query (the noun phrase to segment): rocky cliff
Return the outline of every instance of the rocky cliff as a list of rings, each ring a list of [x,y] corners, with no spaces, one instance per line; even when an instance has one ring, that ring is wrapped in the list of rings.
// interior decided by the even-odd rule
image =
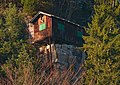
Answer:
[[[77,70],[79,68],[80,64],[82,64],[84,62],[86,55],[86,54],[77,47],[76,47],[72,45],[62,44],[63,45],[57,44],[52,44],[50,45],[45,45],[40,47],[39,50],[40,53],[44,53],[47,57],[46,58],[48,57],[49,59],[45,59],[47,60],[51,60],[53,64],[56,63],[58,63],[60,66],[60,68],[63,64],[65,67],[69,67],[72,63],[74,65],[74,69]],[[52,59],[50,59],[49,57],[51,56]],[[52,55],[47,55],[50,54]]]

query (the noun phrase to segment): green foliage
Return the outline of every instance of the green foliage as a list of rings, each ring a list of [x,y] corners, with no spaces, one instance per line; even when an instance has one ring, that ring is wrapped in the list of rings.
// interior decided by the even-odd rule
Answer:
[[[21,0],[21,2],[23,5],[23,11],[28,14],[31,15],[29,14],[33,14],[37,11],[44,10],[48,9],[52,6],[50,2],[43,0]]]
[[[0,29],[0,63],[3,64],[7,58],[11,58],[10,57],[18,55],[19,51],[20,47],[21,49],[20,45],[24,42],[25,42],[25,40],[27,37],[25,31],[25,23],[17,10],[16,6],[11,4],[10,3],[8,8],[5,8],[7,9],[3,12],[3,16],[4,20],[3,25]]]
[[[120,73],[119,69],[120,63],[120,44],[119,39],[120,41],[120,35],[119,30],[120,30],[117,23],[115,22],[119,22],[116,20],[116,16],[113,16],[115,12],[118,16],[120,12],[116,12],[115,10],[120,10],[119,7],[112,7],[111,9],[111,4],[107,3],[107,1],[105,2],[100,1],[97,0],[97,4],[94,7],[94,14],[92,18],[92,22],[88,24],[89,28],[87,31],[88,32],[90,36],[84,37],[86,43],[84,46],[86,53],[87,51],[88,56],[87,60],[85,62],[85,67],[87,72],[86,73],[85,80],[85,84],[100,85],[117,85],[120,83],[120,79],[119,77]]]
[[[35,51],[33,46],[27,43],[27,36],[25,28],[27,28],[26,27],[23,16],[20,15],[22,15],[20,11],[16,8],[16,6],[10,3],[8,7],[9,8],[6,8],[2,14],[3,18],[1,21],[2,23],[2,27],[0,29],[0,76],[3,75],[7,77],[14,85],[27,85],[28,82],[31,77],[31,82],[29,82],[29,85],[31,84],[32,80],[31,75],[33,75],[33,69],[32,58],[34,54],[35,56]]]
[[[34,11],[35,9],[35,1],[37,0],[21,0],[21,2],[23,5],[23,10],[28,13],[30,13]]]
[[[31,75],[34,75],[33,70],[32,58],[30,58],[30,55],[28,53],[26,48],[27,48],[26,44],[22,44],[24,45],[21,45],[21,49],[20,49],[18,54],[17,57],[17,58],[13,56],[12,57],[12,58],[7,61],[6,64],[5,63],[2,67],[6,73],[7,77],[11,80],[14,85],[27,85],[32,83],[32,78],[33,76]]]
[[[10,36],[6,38],[10,38],[8,39],[14,41],[19,40],[24,38],[23,31],[24,33],[25,23],[21,18],[22,17],[18,15],[20,15],[15,5],[12,6],[12,4],[9,4],[9,8],[7,8],[4,12],[5,19],[6,23],[4,24],[5,26],[4,32],[6,33],[6,36]]]

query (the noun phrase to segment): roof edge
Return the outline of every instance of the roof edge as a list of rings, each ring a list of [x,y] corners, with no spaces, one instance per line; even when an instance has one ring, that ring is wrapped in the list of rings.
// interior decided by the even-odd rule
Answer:
[[[51,14],[47,13],[40,11],[39,10],[39,14],[43,14],[49,16],[54,16]]]
[[[67,22],[75,25],[79,27],[83,27],[82,28],[84,27],[80,25],[71,21],[57,16],[47,13],[40,11],[31,19],[30,23],[31,23],[41,14],[45,15],[59,19],[60,19]]]

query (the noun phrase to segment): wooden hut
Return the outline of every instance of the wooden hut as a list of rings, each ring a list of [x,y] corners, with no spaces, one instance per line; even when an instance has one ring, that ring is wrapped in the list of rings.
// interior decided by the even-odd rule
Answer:
[[[49,38],[52,42],[59,44],[67,44],[79,46],[82,46],[84,42],[82,36],[86,34],[84,28],[79,25],[69,21],[70,20],[66,20],[51,14],[46,13],[39,11],[32,19],[29,23],[28,29],[29,31],[29,35],[32,42],[33,43],[39,42],[40,43],[46,43]]]

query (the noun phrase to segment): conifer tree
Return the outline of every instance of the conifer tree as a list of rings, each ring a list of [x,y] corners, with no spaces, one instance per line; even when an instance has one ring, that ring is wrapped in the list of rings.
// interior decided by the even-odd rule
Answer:
[[[35,1],[37,0],[21,0],[22,5],[23,3],[23,8],[24,12],[28,13],[33,12],[33,11],[35,8]]]
[[[9,58],[13,56],[14,54],[14,56],[17,55],[18,51],[19,53],[20,44],[24,41],[26,37],[25,30],[25,26],[24,22],[20,16],[16,7],[16,6],[10,3],[8,8],[5,9],[3,13],[3,18],[5,19],[2,19],[2,27],[0,29],[0,63],[5,63],[3,62],[7,59],[5,58]]]
[[[23,9],[24,13],[26,13],[30,15],[31,14],[33,14],[37,11],[43,10],[41,11],[45,10],[44,11],[48,9],[52,6],[49,0],[48,1],[44,0],[21,0],[22,6],[23,4]]]
[[[88,28],[87,31],[90,36],[84,37],[86,44],[85,42],[84,48],[87,53],[88,56],[86,62],[85,60],[86,75],[84,79],[84,83],[87,85],[118,85],[120,82],[120,69],[119,71],[120,65],[120,32],[120,28],[116,22],[120,22],[117,19],[118,14],[120,17],[120,6],[119,4],[112,6],[113,5],[112,1],[114,0],[109,1],[107,0],[106,1],[100,0],[95,0],[94,11],[94,16],[93,14],[91,23],[88,24]]]
[[[22,79],[24,83],[24,79],[20,76],[24,75],[22,65],[23,65],[26,70],[29,66],[33,66],[28,64],[30,64],[33,62],[30,61],[33,55],[35,55],[33,51],[34,47],[31,50],[31,45],[30,45],[26,42],[27,38],[27,35],[25,29],[25,23],[22,16],[21,15],[14,4],[10,3],[8,8],[5,9],[2,15],[4,19],[1,19],[0,25],[3,26],[0,29],[0,77],[2,73],[3,74],[5,75],[5,74],[3,70],[5,70],[7,76],[12,82],[13,83],[16,85],[18,85],[18,82],[20,85],[22,85],[21,82]],[[12,74],[7,73],[9,70],[11,73]],[[1,67],[4,67],[4,69],[1,69]],[[12,77],[14,78],[12,81],[11,78]],[[16,79],[15,77],[17,75]],[[15,71],[16,73],[15,75]]]

